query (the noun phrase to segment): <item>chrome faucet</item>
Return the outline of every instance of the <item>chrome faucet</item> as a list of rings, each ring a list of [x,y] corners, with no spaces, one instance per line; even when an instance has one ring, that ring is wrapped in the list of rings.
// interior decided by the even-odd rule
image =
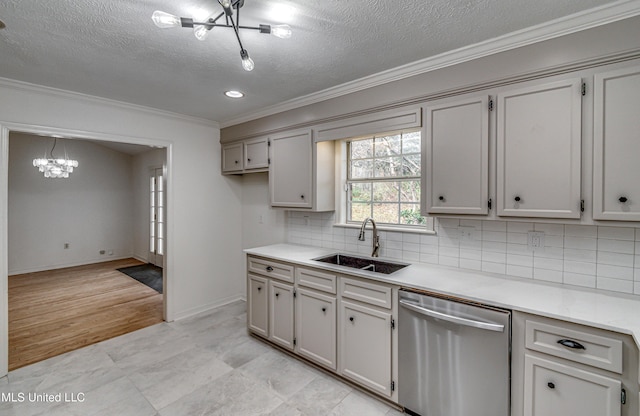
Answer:
[[[358,239],[361,241],[365,241],[365,229],[367,222],[371,222],[373,228],[372,241],[372,257],[378,257],[378,253],[380,246],[379,242],[379,238],[376,224],[373,218],[367,217],[362,223]]]

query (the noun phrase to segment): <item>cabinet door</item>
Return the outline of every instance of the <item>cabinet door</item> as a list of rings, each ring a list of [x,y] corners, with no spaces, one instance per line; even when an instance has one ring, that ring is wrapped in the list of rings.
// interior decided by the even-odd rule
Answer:
[[[507,216],[566,218],[580,218],[581,132],[581,79],[563,81],[506,92],[498,95],[497,156],[497,183],[498,215]]]
[[[296,305],[296,328],[298,353],[303,356],[333,370],[336,370],[336,296],[329,296],[299,287]]]
[[[276,207],[311,208],[313,200],[312,189],[312,143],[310,130],[302,132],[292,133],[271,138],[271,161],[269,175],[269,181],[271,200],[271,205]]]
[[[425,187],[426,212],[430,214],[488,214],[488,157],[489,121],[488,96],[483,96],[427,107],[425,111],[425,154],[422,170]]]
[[[249,140],[244,143],[244,169],[250,169],[267,168],[269,165],[268,138],[258,138],[260,139]]]
[[[269,284],[269,339],[274,342],[288,349],[293,349],[294,331],[294,308],[293,285],[278,282],[271,280]]]
[[[243,143],[234,144],[223,146],[222,151],[222,171],[225,172],[241,171],[243,168]]]
[[[638,161],[640,150],[640,67],[602,73],[595,76],[594,128],[594,168],[593,215],[595,219],[640,221],[640,187],[637,182],[640,177],[640,165]]]
[[[366,387],[386,396],[392,396],[391,384],[392,380],[391,330],[391,314],[380,310],[342,300],[340,307],[339,326],[340,336],[339,341],[340,361],[339,373]]]
[[[527,355],[525,357],[524,416],[565,416],[569,415],[592,416],[619,416],[621,412],[621,381],[572,367],[562,363]]]
[[[268,335],[268,279],[253,275],[249,275],[248,280],[248,324],[251,331],[259,335],[267,337]]]

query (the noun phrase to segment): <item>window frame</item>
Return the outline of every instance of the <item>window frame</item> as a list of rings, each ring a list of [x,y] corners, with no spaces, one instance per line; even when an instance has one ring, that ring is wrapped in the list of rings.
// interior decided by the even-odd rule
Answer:
[[[370,217],[376,204],[387,204],[396,206],[398,210],[398,222],[393,223],[377,221],[380,228],[402,231],[425,232],[433,232],[433,220],[427,216],[423,216],[426,222],[418,224],[410,224],[402,223],[401,209],[403,204],[401,192],[399,190],[397,201],[388,202],[382,201],[374,203],[373,198],[374,184],[386,182],[400,183],[405,182],[416,182],[421,192],[419,201],[413,202],[405,202],[405,204],[415,205],[420,213],[422,193],[422,174],[402,176],[404,175],[376,177],[375,172],[375,161],[393,156],[386,155],[376,156],[375,151],[376,138],[400,135],[402,140],[406,134],[419,133],[420,137],[420,145],[417,151],[404,153],[401,140],[400,145],[400,152],[396,157],[413,156],[418,155],[420,159],[420,165],[422,170],[422,150],[423,132],[421,128],[373,134],[341,140],[343,144],[341,166],[342,171],[341,180],[344,186],[344,199],[340,201],[341,221],[343,226],[358,226],[362,222],[358,220],[351,220],[352,206],[352,184],[371,184],[371,190]],[[352,178],[352,164],[353,160],[372,160],[372,177]],[[351,147],[353,142],[361,141],[368,139],[372,140],[371,157],[352,159]]]

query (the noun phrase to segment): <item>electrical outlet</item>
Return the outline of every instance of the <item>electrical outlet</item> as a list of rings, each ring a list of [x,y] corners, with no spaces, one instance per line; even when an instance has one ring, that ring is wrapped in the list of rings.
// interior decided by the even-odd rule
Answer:
[[[475,241],[477,240],[476,231],[476,227],[468,226],[460,226],[459,225],[458,230],[460,233],[460,241]]]
[[[64,249],[69,249],[70,245],[70,243],[64,243]]]
[[[114,251],[112,250],[108,250],[108,255],[110,256],[114,254]]]
[[[527,235],[527,244],[529,251],[533,251],[544,248],[545,244],[544,237],[545,239],[545,232],[534,232],[530,231]]]
[[[100,250],[99,253],[101,255],[103,255],[107,252],[104,250]]]

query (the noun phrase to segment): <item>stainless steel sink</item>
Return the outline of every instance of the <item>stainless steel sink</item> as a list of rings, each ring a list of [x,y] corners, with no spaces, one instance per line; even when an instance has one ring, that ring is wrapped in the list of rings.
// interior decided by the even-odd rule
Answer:
[[[385,274],[391,274],[405,267],[409,266],[409,264],[403,263],[395,263],[368,258],[354,256],[337,253],[332,255],[315,258],[313,260],[327,263],[362,270]]]

